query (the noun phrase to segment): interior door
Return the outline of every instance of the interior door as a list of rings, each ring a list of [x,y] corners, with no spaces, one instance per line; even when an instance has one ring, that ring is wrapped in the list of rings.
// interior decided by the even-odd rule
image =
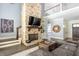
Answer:
[[[72,34],[73,32],[73,37],[72,35],[73,39],[73,40],[78,41],[79,39],[79,24],[73,24],[72,28],[73,30]]]

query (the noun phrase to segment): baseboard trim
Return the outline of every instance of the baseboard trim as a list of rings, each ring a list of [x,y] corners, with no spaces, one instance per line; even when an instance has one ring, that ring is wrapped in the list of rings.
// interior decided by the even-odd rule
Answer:
[[[72,40],[72,38],[71,37],[67,37],[66,36],[65,41],[68,40]]]
[[[5,39],[3,40],[8,39],[15,39],[17,37],[0,37],[0,40],[2,40]]]
[[[56,37],[50,37],[56,39],[64,40],[64,38]]]
[[[1,42],[0,45],[6,44],[13,43],[19,42],[19,40],[13,40],[11,41]]]

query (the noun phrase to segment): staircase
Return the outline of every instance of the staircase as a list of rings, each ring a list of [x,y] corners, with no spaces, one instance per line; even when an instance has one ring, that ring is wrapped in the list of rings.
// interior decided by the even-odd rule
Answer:
[[[0,42],[0,48],[6,48],[6,47],[10,47],[10,46],[18,45],[18,44],[21,44],[21,33],[20,32],[21,32],[21,26],[20,27],[17,27],[17,36],[16,36],[16,40],[7,40],[7,41],[2,41],[2,42]],[[20,34],[19,34],[20,33]]]
[[[1,42],[0,44],[0,48],[3,48],[12,46],[20,44],[19,40],[11,40],[13,41]]]

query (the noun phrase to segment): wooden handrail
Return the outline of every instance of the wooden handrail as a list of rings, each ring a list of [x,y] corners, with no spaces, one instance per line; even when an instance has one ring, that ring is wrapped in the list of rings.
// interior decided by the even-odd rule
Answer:
[[[16,29],[17,32],[16,39],[20,38],[19,37],[19,29],[21,29],[21,26],[17,27],[17,31]]]

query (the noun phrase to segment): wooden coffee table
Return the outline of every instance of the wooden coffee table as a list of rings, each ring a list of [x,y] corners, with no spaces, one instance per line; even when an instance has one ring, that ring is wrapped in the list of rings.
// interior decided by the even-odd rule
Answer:
[[[39,48],[47,48],[51,45],[55,43],[55,40],[54,42],[44,41],[39,43]]]

